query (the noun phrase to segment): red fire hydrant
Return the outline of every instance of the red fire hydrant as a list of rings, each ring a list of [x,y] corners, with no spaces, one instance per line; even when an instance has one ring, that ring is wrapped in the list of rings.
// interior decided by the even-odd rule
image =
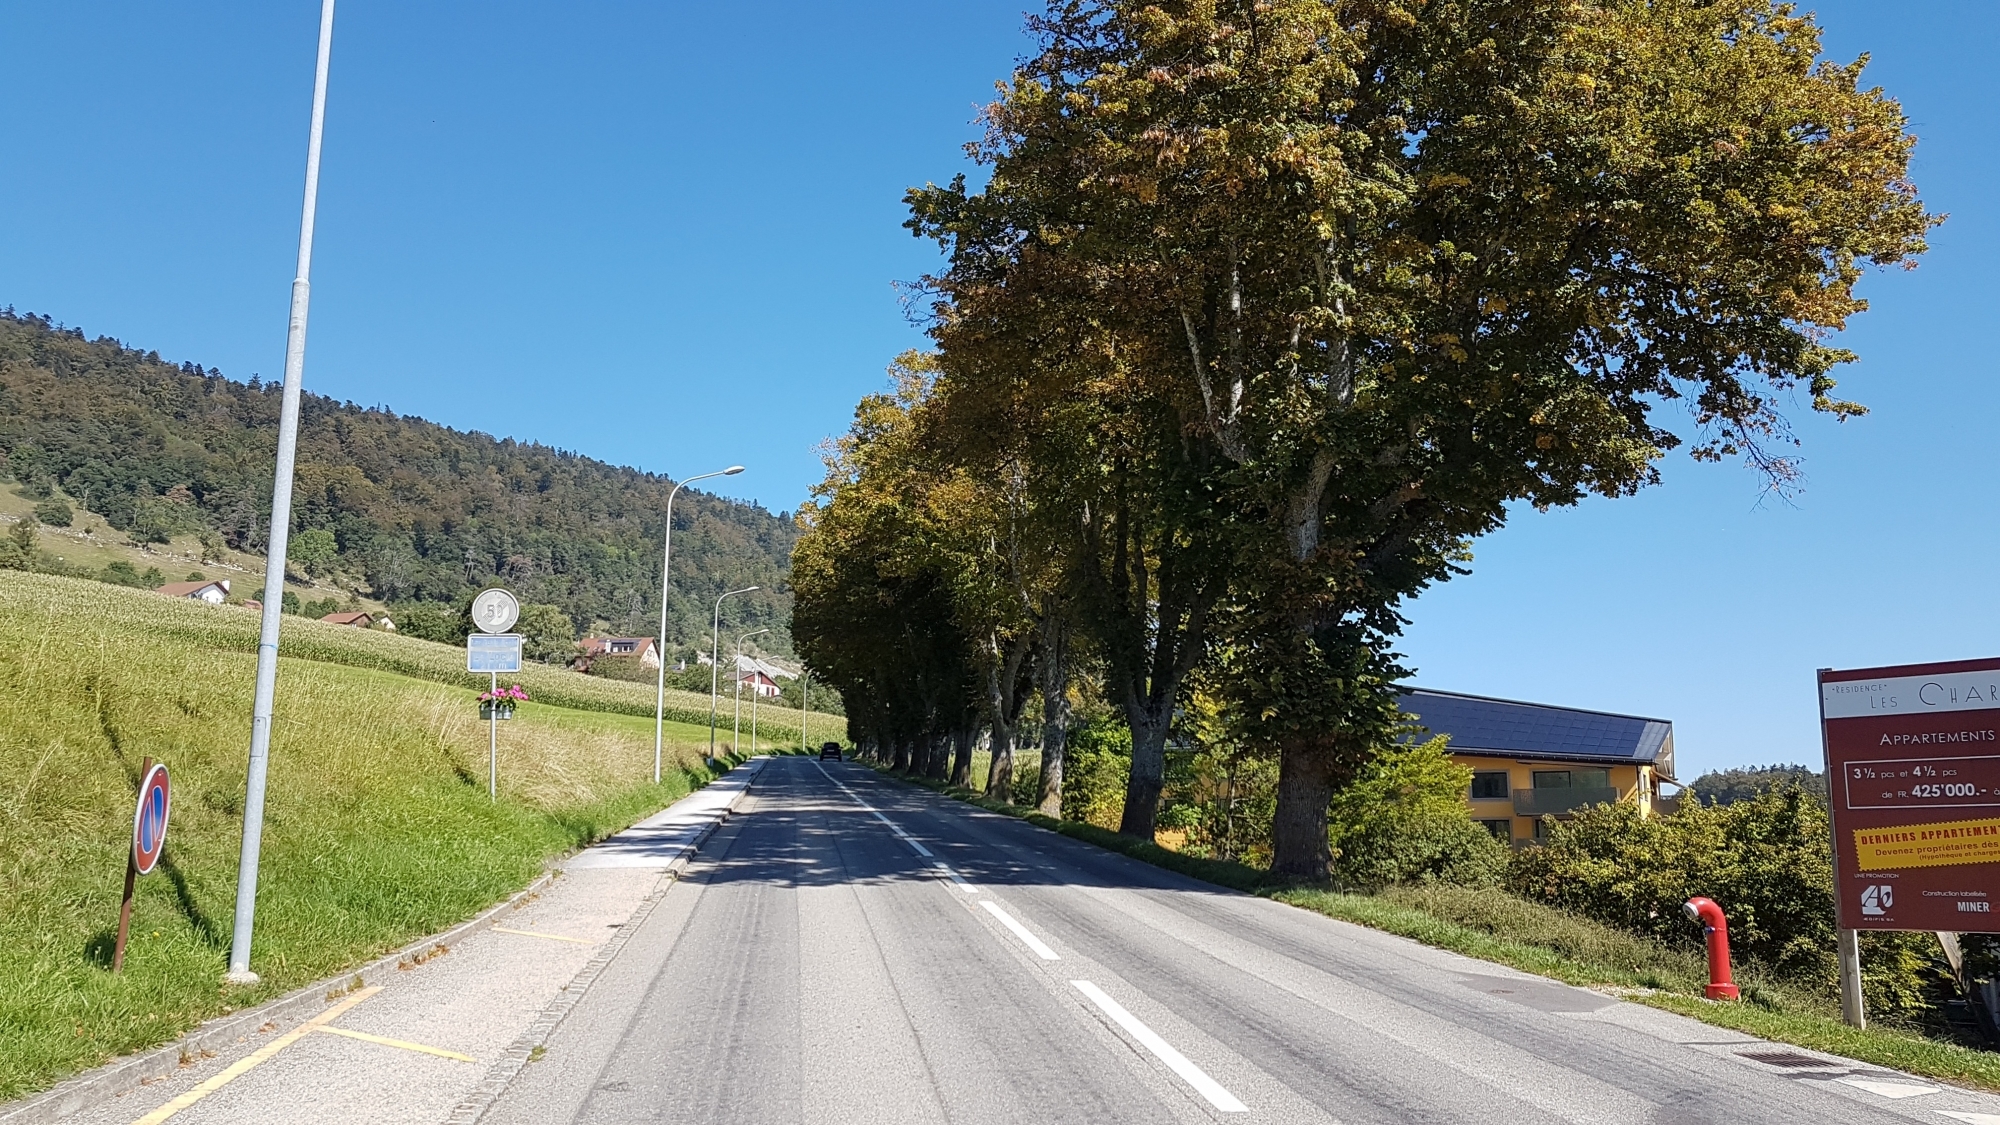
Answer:
[[[1684,903],[1683,911],[1689,920],[1704,925],[1710,981],[1705,990],[1706,998],[1713,1000],[1735,1000],[1739,998],[1739,991],[1732,981],[1726,917],[1718,905],[1706,897],[1697,896]]]

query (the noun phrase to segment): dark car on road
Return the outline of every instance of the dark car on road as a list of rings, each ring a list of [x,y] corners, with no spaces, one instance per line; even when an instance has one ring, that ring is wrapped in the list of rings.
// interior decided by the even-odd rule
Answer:
[[[840,743],[830,741],[823,744],[819,752],[819,760],[831,759],[837,761],[843,760],[842,755],[842,748]]]

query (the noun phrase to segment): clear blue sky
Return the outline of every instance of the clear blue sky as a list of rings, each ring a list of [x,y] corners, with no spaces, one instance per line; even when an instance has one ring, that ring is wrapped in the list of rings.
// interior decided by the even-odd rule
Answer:
[[[334,57],[307,383],[318,392],[682,476],[741,460],[752,469],[723,490],[786,510],[820,474],[814,446],[839,430],[895,352],[923,342],[904,320],[891,283],[919,276],[934,258],[900,227],[902,190],[959,171],[977,107],[1021,50],[1020,0],[779,0],[759,5],[342,2]],[[1791,504],[1764,499],[1748,471],[1668,460],[1666,484],[1640,497],[1516,519],[1476,548],[1475,572],[1424,597],[1404,646],[1425,685],[1673,718],[1684,777],[1724,764],[1818,759],[1812,669],[2000,654],[1994,435],[2000,423],[1985,340],[1995,316],[1994,82],[1985,56],[2000,38],[2000,8],[1987,3],[1840,3],[1819,4],[1833,57],[1873,53],[1869,78],[1904,99],[1920,137],[1915,176],[1932,208],[1952,213],[1921,269],[1867,280],[1873,304],[1842,341],[1862,353],[1843,386],[1876,412],[1843,427],[1800,416],[1809,488]],[[0,45],[0,301],[241,377],[280,373],[318,4],[310,0],[230,4],[7,4]]]

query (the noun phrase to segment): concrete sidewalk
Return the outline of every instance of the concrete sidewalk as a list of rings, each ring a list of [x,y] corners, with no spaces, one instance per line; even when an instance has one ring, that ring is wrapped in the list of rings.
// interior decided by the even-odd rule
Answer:
[[[295,1125],[302,1120],[430,1123],[473,1119],[525,1063],[664,895],[699,844],[744,797],[765,761],[746,763],[655,816],[572,857],[542,888],[462,935],[449,947],[418,960],[411,956],[368,975],[359,988],[341,981],[315,987],[325,998],[303,1010],[295,1000],[285,1012],[227,1043],[208,1058],[166,1055],[164,1076],[139,1081],[130,1064],[77,1078],[44,1095],[0,1110],[0,1125],[59,1120],[99,1125],[261,1123]],[[131,1075],[121,1090],[104,1080],[112,1070]]]

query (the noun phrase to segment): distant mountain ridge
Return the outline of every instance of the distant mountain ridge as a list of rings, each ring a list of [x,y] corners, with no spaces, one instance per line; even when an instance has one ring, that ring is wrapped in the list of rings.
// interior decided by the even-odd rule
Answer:
[[[307,393],[302,404],[294,505],[294,535],[321,530],[314,567],[362,586],[381,601],[458,603],[484,585],[506,585],[526,602],[558,605],[584,630],[595,624],[619,633],[651,635],[658,630],[661,543],[670,479],[538,444],[502,439]],[[0,466],[38,495],[57,488],[137,541],[163,542],[174,534],[192,534],[250,552],[265,545],[282,385],[239,381],[192,363],[180,364],[10,308],[0,310]],[[796,530],[791,520],[758,507],[687,489],[675,503],[675,555],[668,641],[707,644],[713,600],[722,590],[757,584],[763,590],[724,603],[725,628],[772,628],[763,649],[789,653],[789,598],[785,578]]]

